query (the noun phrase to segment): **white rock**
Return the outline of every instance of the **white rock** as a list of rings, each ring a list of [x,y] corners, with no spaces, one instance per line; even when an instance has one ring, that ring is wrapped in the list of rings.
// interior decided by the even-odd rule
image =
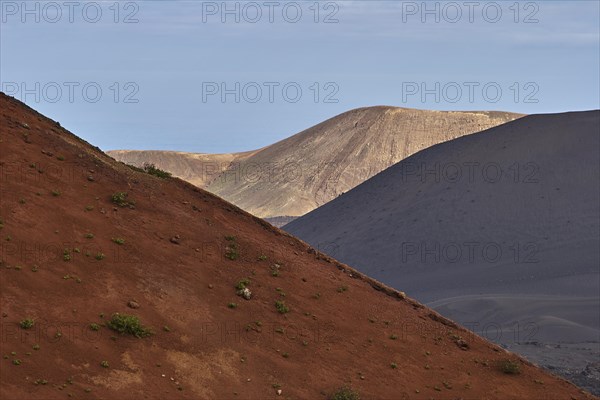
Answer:
[[[250,300],[251,298],[252,293],[251,292],[248,288],[244,288],[244,289],[238,291],[237,293],[242,297],[247,300]]]

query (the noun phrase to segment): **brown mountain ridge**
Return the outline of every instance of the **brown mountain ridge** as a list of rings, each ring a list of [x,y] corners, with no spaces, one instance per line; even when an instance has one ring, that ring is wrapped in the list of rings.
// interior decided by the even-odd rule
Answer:
[[[285,216],[294,217],[306,214],[410,155],[435,144],[473,133],[520,118],[521,114],[502,112],[465,112],[420,110],[386,106],[376,106],[355,109],[341,114],[269,146],[252,152],[220,155],[151,151],[109,151],[108,154],[123,162],[139,166],[145,163],[152,163],[233,203],[245,210],[264,219]]]
[[[5,399],[206,399],[325,399],[346,385],[365,399],[565,399],[594,398],[571,384],[478,337],[399,293],[320,253],[299,240],[207,192],[178,179],[160,179],[117,162],[18,101],[0,94],[1,237],[0,298],[2,337],[0,344],[0,398]],[[153,332],[148,337],[132,318],[122,321],[123,315],[132,315]],[[235,291],[245,286],[252,292],[250,301],[238,296]],[[119,333],[110,327],[128,329],[142,337]]]

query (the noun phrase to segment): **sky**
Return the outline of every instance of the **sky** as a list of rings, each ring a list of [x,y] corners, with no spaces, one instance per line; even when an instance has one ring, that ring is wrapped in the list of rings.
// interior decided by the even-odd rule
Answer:
[[[22,101],[101,149],[171,150],[212,153],[236,152],[260,148],[285,138],[350,109],[378,105],[440,110],[494,110],[527,113],[547,113],[600,108],[600,1],[308,1],[55,1],[0,1],[0,90]]]

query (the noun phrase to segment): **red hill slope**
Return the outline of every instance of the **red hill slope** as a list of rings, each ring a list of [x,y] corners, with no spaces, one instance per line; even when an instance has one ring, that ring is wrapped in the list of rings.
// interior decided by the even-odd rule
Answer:
[[[33,110],[2,94],[0,98],[1,238],[0,298],[2,337],[0,344],[0,398],[4,399],[324,399],[342,386],[349,386],[364,399],[434,398],[439,399],[581,399],[593,397],[444,319],[427,308],[325,256],[292,237],[212,195],[178,179],[161,179],[120,164]],[[109,328],[113,313],[134,315],[154,333],[141,339]],[[241,283],[253,292],[250,301],[237,295],[235,286]],[[128,193],[119,206],[110,199],[118,192]],[[503,373],[501,363],[511,360],[504,368],[519,368],[520,374]]]

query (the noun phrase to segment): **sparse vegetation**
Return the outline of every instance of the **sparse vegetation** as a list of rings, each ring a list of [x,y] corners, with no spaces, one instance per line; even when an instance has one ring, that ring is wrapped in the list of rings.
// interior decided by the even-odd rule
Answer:
[[[348,286],[344,285],[339,287],[338,286],[337,292],[342,293],[348,290]]]
[[[130,334],[138,338],[146,337],[151,335],[152,333],[150,329],[143,326],[137,316],[116,313],[112,315],[110,322],[108,320],[107,326],[112,329],[122,334]]]
[[[265,255],[260,255],[258,258],[259,261],[263,261],[267,260],[267,256]]]
[[[277,263],[274,263],[270,268],[271,272],[271,276],[278,277],[281,269],[281,265]]]
[[[240,291],[244,289],[250,284],[250,280],[246,278],[239,281],[238,282],[235,287],[238,291]]]
[[[89,326],[91,330],[95,331],[99,331],[100,329],[100,325],[99,325],[95,323],[91,323],[90,326]]]
[[[94,206],[92,205],[88,205],[85,207],[85,211],[92,211],[94,208]]]
[[[121,238],[112,238],[111,240],[115,243],[121,245],[125,243],[125,239]]]
[[[86,239],[87,238],[90,239],[94,238],[94,234],[90,233],[88,233],[84,235]]]
[[[108,361],[101,361],[100,364],[103,368],[109,368],[109,364]]]
[[[158,168],[153,164],[149,163],[145,163],[143,166],[143,170],[147,173],[151,175],[153,175],[162,179],[166,179],[171,177],[173,175],[172,174],[166,171],[162,170]]]
[[[275,306],[278,312],[282,314],[284,314],[289,312],[289,308],[285,303],[284,301],[275,301]]]
[[[398,366],[397,365],[395,362],[392,362],[390,365],[392,369],[397,369]]]
[[[515,375],[520,374],[520,365],[515,361],[508,359],[500,361],[499,366],[500,369],[503,373],[511,375]]]
[[[52,196],[56,197],[60,196],[61,192],[57,190],[52,190],[51,192]]]
[[[392,340],[397,340],[398,338],[399,337],[395,334],[392,334],[388,337]]]
[[[97,256],[96,254],[95,259],[99,261],[105,258],[105,255],[102,253],[97,253]]]
[[[334,393],[330,396],[329,395],[328,400],[360,400],[360,395],[352,389],[349,387],[344,386],[340,388]]]
[[[20,321],[20,324],[19,324],[22,329],[28,329],[32,328],[34,324],[34,320],[29,318]]]
[[[131,206],[135,204],[135,202],[131,200],[128,200],[128,193],[126,192],[117,192],[112,195],[111,200],[113,203],[121,207],[124,207]]]
[[[225,250],[225,257],[231,260],[236,260],[239,256],[238,248],[237,247],[236,240],[235,236],[231,235],[226,235],[225,238],[230,243],[226,245]]]
[[[231,302],[229,303],[228,304],[228,308],[234,309],[237,308],[237,304],[232,302]]]
[[[21,360],[19,359],[13,359],[12,363],[15,365],[21,365]]]

